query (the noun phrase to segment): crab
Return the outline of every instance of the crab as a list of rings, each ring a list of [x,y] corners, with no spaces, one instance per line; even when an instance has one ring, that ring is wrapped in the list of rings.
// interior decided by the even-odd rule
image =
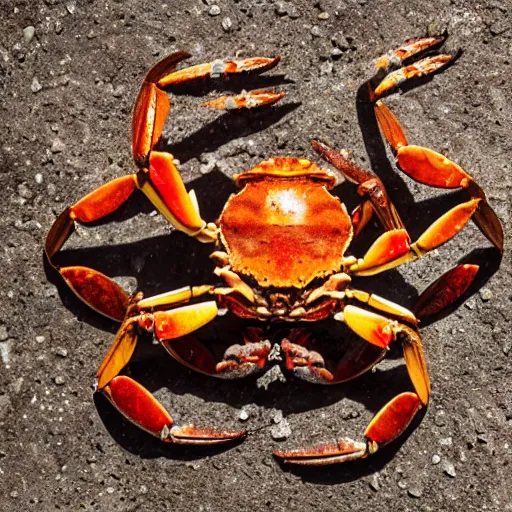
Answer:
[[[443,36],[411,40],[376,61],[377,73],[368,82],[368,96],[382,133],[394,153],[398,167],[416,181],[435,187],[467,189],[468,200],[452,208],[438,219],[413,243],[381,180],[371,172],[357,167],[344,155],[315,140],[314,149],[347,179],[355,184],[363,202],[350,215],[342,201],[329,192],[337,182],[335,174],[306,159],[289,156],[271,158],[233,178],[241,190],[228,199],[217,222],[207,222],[201,217],[194,192],[186,189],[172,154],[156,150],[170,106],[166,89],[196,81],[225,78],[232,74],[261,73],[277,66],[280,57],[223,60],[177,69],[179,63],[190,56],[182,51],[171,54],[152,67],[144,79],[134,107],[132,127],[132,149],[137,172],[106,183],[62,212],[49,231],[45,247],[47,258],[76,295],[98,313],[121,323],[114,342],[97,371],[96,389],[136,426],[168,443],[211,445],[242,439],[248,432],[175,425],[170,414],[147,389],[123,372],[143,331],[151,331],[168,353],[183,364],[206,375],[226,379],[242,378],[264,370],[272,351],[278,350],[283,366],[299,378],[317,384],[337,384],[354,378],[371,368],[385,356],[390,344],[400,342],[413,390],[397,394],[373,417],[360,441],[345,439],[333,444],[275,452],[275,456],[285,462],[304,465],[325,465],[367,457],[402,434],[420,409],[428,405],[431,388],[419,330],[420,321],[443,310],[466,292],[478,270],[478,265],[458,265],[439,278],[421,296],[413,312],[380,296],[352,287],[352,276],[371,276],[419,258],[453,238],[471,218],[500,252],[504,251],[501,224],[477,182],[449,158],[424,147],[409,144],[400,123],[381,99],[406,80],[436,72],[451,62],[454,55],[432,54],[443,42]],[[58,266],[54,258],[74,230],[76,222],[87,224],[109,215],[124,203],[139,188],[173,227],[200,241],[216,245],[211,255],[220,285],[187,286],[145,299],[140,291],[131,296],[108,276],[85,266]],[[342,323],[361,340],[334,361],[315,346],[308,324],[328,319]],[[240,319],[239,344],[233,344],[219,358],[192,333],[225,313]],[[258,108],[276,103],[285,93],[261,89],[219,98],[203,105],[223,109]],[[375,214],[384,230],[361,258],[350,254],[350,245]]]

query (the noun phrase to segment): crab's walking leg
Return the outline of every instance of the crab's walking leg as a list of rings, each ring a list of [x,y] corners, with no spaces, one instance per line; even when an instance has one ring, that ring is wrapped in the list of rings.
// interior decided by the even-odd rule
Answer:
[[[424,147],[409,144],[400,124],[389,108],[381,101],[377,101],[375,105],[375,111],[380,128],[395,154],[398,167],[416,181],[435,187],[448,189],[459,188],[466,188],[472,198],[481,199],[478,208],[472,218],[482,232],[499,250],[503,253],[503,233],[501,224],[495,213],[487,201],[485,194],[481,188],[468,173],[455,163],[443,155]]]
[[[425,51],[439,45],[446,39],[442,36],[437,37],[429,37],[411,40],[395,50],[390,51],[376,61],[377,73],[374,78],[368,81],[370,100],[373,101],[388,94],[397,86],[412,78],[416,78],[436,72],[455,58],[454,55],[441,54],[426,57],[403,67],[401,67],[405,62]]]
[[[137,187],[134,174],[113,180],[87,195],[75,204],[63,211],[55,221],[47,236],[45,244],[45,250],[48,260],[52,267],[60,273],[68,285],[78,297],[91,307],[100,313],[119,322],[125,317],[130,297],[120,286],[107,276],[93,269],[83,266],[70,266],[60,267],[54,261],[54,256],[58,252],[75,229],[75,222],[89,223],[97,220],[111,213],[121,206],[132,194]]]
[[[403,229],[399,230],[387,231],[378,238],[369,249],[364,257],[349,267],[350,272],[359,275],[373,275],[421,257],[443,244],[457,234],[474,214],[478,207],[481,199],[477,198],[456,206],[443,215],[436,221],[419,237],[417,241],[411,244],[407,231]]]
[[[387,348],[392,341],[397,339],[402,342],[407,369],[416,392],[401,393],[388,402],[376,415],[369,424],[364,434],[365,442],[359,442],[347,439],[335,443],[311,448],[286,451],[278,451],[273,454],[285,462],[300,465],[325,465],[339,463],[366,457],[374,453],[381,447],[394,440],[404,432],[420,408],[427,405],[430,394],[430,383],[420,337],[416,330],[408,326],[354,306],[349,305],[343,310],[345,323],[360,336],[370,343],[382,348]]]
[[[188,193],[171,154],[154,151],[155,146],[159,139],[170,107],[169,99],[163,88],[173,85],[181,84],[209,77],[213,78],[251,71],[262,72],[277,65],[279,58],[257,58],[227,61],[217,61],[190,67],[178,71],[174,70],[177,63],[189,57],[186,52],[177,52],[168,56],[154,66],[147,74],[135,103],[132,126],[133,156],[138,168],[138,185],[158,210],[174,227],[203,242],[213,242],[216,238],[216,228],[214,224],[207,224],[201,217],[193,192]],[[248,92],[233,98],[223,98],[207,105],[223,108],[249,108],[274,103],[282,97],[282,93],[275,94],[268,91]]]
[[[330,148],[319,141],[313,140],[311,145],[321,156],[342,173],[345,178],[358,185],[358,193],[365,198],[365,202],[354,213],[352,219],[355,224],[355,237],[360,232],[369,221],[374,210],[385,230],[391,230],[404,229],[404,225],[399,215],[389,197],[382,181],[372,172],[361,169],[356,166],[340,153]]]
[[[118,374],[130,360],[138,340],[139,329],[153,330],[161,342],[186,335],[211,321],[218,313],[215,301],[201,303],[179,307],[165,311],[157,311],[153,313],[141,312],[125,319],[121,325],[114,342],[97,372],[97,390],[106,396],[113,405],[126,417],[137,426],[166,442],[185,444],[218,444],[245,437],[246,431],[217,431],[207,428],[197,428],[191,425],[180,427],[174,426],[172,417],[147,389],[129,377]],[[184,302],[188,296],[199,295],[206,292],[208,287],[196,287],[191,289],[182,289],[166,294],[165,300],[167,304]],[[143,310],[153,299],[146,299],[142,304],[134,305],[133,310],[138,309]],[[161,296],[152,303],[163,303]]]

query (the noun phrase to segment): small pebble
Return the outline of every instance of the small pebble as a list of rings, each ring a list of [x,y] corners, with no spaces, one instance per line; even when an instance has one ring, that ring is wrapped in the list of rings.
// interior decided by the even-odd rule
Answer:
[[[452,437],[446,437],[448,438],[443,438],[439,439],[439,444],[442,446],[452,446]]]
[[[283,413],[281,410],[277,410],[273,418],[273,422],[276,424],[280,423],[283,419]]]
[[[401,480],[398,482],[398,486],[402,489],[406,489],[407,487],[407,482],[405,480]]]
[[[284,16],[288,13],[287,4],[284,2],[278,2],[276,5],[275,9],[275,13],[279,15],[280,16]]]
[[[333,63],[330,61],[326,61],[322,63],[320,67],[320,75],[322,76],[331,74],[333,70]]]
[[[445,416],[445,412],[441,410],[437,412],[435,416],[434,422],[436,425],[441,427],[446,425]]]
[[[233,26],[233,24],[230,18],[228,17],[226,17],[222,20],[221,25],[222,27],[225,32],[230,32]]]
[[[338,48],[342,51],[345,51],[350,49],[350,44],[345,36],[341,33],[339,33],[331,38],[331,42]]]
[[[340,57],[343,53],[339,48],[336,47],[331,50],[331,56],[335,59]]]
[[[242,409],[239,414],[239,419],[242,421],[247,421],[249,418],[249,414],[247,410]]]
[[[76,5],[75,1],[68,1],[66,4],[66,10],[67,10],[69,14],[74,14],[74,13],[76,9]]]
[[[441,460],[441,457],[439,455],[435,454],[432,457],[432,464],[435,465],[439,464]]]
[[[322,35],[322,33],[320,29],[317,25],[315,25],[311,28],[310,32],[313,37],[321,37]]]
[[[55,349],[55,354],[63,358],[65,358],[68,356],[68,352],[65,348],[59,347],[57,347],[56,351]]]
[[[45,339],[45,337],[41,335],[35,337],[36,341],[36,342],[42,344],[40,343],[44,343]]]
[[[287,439],[292,433],[291,428],[287,420],[284,419],[275,425],[271,428],[271,436],[273,439],[278,441]]]
[[[58,385],[62,385],[66,382],[65,381],[64,377],[60,376],[56,376],[54,379],[55,384]]]
[[[318,19],[323,20],[327,20],[329,17],[329,13],[325,12],[320,12],[322,13],[318,14]]]
[[[51,148],[51,152],[54,153],[59,153],[65,150],[65,144],[59,139],[55,139],[52,144]]]
[[[377,492],[380,488],[377,475],[375,474],[373,474],[371,479],[369,483],[370,488],[374,491]]]
[[[8,332],[7,327],[3,324],[1,325],[0,326],[0,341],[4,341],[8,339]]]
[[[31,42],[34,37],[35,33],[35,28],[32,26],[28,26],[23,29],[23,33],[24,39],[27,44]]]
[[[477,441],[482,444],[487,444],[488,442],[488,441],[487,437],[483,434],[479,434],[478,436],[477,434]]]
[[[423,489],[422,488],[419,484],[415,483],[409,486],[408,490],[408,494],[412,497],[416,498],[420,498],[421,497],[423,493]]]
[[[42,85],[41,85],[36,77],[34,77],[31,83],[31,89],[33,93],[36,93],[42,90]]]
[[[120,86],[115,87],[113,91],[112,90],[112,95],[117,98],[121,98],[123,95],[125,91],[125,87],[122,85],[118,85]]]
[[[17,186],[17,189],[19,196],[25,199],[31,199],[34,195],[25,182],[22,183]]]
[[[41,173],[37,173],[35,176],[35,180],[37,184],[42,184],[43,182],[43,175]]]
[[[300,17],[300,13],[296,6],[293,3],[288,5],[288,14],[289,18],[293,19],[297,19]]]
[[[219,6],[217,5],[212,5],[209,10],[208,13],[210,16],[216,16],[220,14],[221,12],[221,10]]]
[[[443,462],[443,470],[446,474],[452,478],[454,478],[456,477],[456,473],[455,468],[452,462],[447,460]]]
[[[493,295],[492,291],[488,288],[482,288],[479,292],[481,299],[485,302],[490,301],[493,297]]]

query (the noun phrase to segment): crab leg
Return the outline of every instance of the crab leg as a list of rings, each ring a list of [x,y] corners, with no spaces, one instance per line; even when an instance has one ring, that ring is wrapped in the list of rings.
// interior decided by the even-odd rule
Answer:
[[[377,60],[376,65],[378,72],[374,78],[368,82],[369,86],[370,101],[374,101],[383,96],[388,94],[397,86],[412,78],[420,77],[437,71],[454,59],[455,55],[448,55],[444,54],[431,56],[426,57],[401,68],[405,61],[443,42],[446,38],[441,36],[439,37],[429,37],[409,41],[397,49],[389,52]]]
[[[313,140],[311,145],[321,156],[342,173],[345,178],[358,185],[358,193],[367,199],[361,208],[360,220],[356,226],[356,235],[369,222],[371,215],[369,208],[370,203],[379,219],[386,230],[404,229],[404,225],[388,195],[383,183],[373,172],[361,169],[356,166],[340,153],[330,148],[319,141]]]
[[[54,261],[54,257],[75,230],[75,222],[88,223],[98,220],[115,211],[129,198],[137,187],[134,174],[116,179],[100,187],[63,211],[55,221],[48,233],[45,244],[45,252],[49,262],[55,270],[59,272],[73,292],[83,301],[96,311],[116,321],[120,321],[124,318],[131,297],[114,281],[100,272],[85,266],[72,266],[60,267]]]
[[[278,92],[276,93],[270,90],[247,91],[243,90],[239,95],[231,96],[225,96],[203,103],[202,106],[227,110],[242,109],[249,109],[266,105],[270,105],[280,100],[286,94],[283,92]]]
[[[447,307],[452,304],[466,292],[473,281],[479,269],[479,265],[467,264],[456,266],[444,274],[423,291],[413,309],[417,318],[422,321],[437,314]]]
[[[473,215],[478,207],[481,199],[477,198],[456,206],[443,215],[428,228],[418,239],[415,243],[409,245],[409,234],[404,230],[395,230],[386,232],[377,239],[367,252],[364,257],[349,267],[350,272],[359,275],[369,276],[396,267],[406,262],[413,261],[423,256],[432,250],[442,245],[458,233],[465,225]]]
[[[176,71],[176,64],[190,56],[184,52],[177,52],[168,56],[154,66],[148,73],[143,83],[135,104],[132,124],[133,156],[139,170],[137,177],[138,185],[161,214],[177,229],[204,242],[212,242],[216,240],[217,231],[214,224],[207,224],[201,217],[193,192],[188,193],[171,154],[156,152],[154,148],[160,138],[165,121],[170,108],[170,102],[163,88],[209,77],[217,77],[250,71],[262,72],[277,65],[279,58],[257,58],[228,61],[217,61],[190,67]],[[285,93],[258,92],[246,92],[234,97],[225,97],[205,104],[216,108],[249,108],[273,103],[279,100]]]
[[[457,188],[466,188],[472,198],[481,199],[477,209],[474,213],[473,220],[482,232],[499,250],[503,253],[503,233],[501,224],[495,213],[489,204],[481,187],[458,165],[443,155],[427,148],[408,144],[406,137],[400,124],[389,108],[381,101],[377,101],[374,108],[380,128],[395,154],[398,167],[416,181],[435,187],[448,189]]]
[[[184,444],[219,444],[245,437],[246,432],[242,431],[231,432],[200,428],[191,425],[182,427],[173,426],[172,417],[147,389],[129,377],[118,375],[130,359],[137,343],[139,328],[153,330],[159,340],[164,341],[186,335],[211,321],[217,314],[217,307],[214,301],[179,307],[166,311],[159,311],[152,313],[142,313],[125,319],[118,332],[113,345],[107,354],[97,373],[97,390],[106,396],[113,405],[128,419],[136,425],[165,442]],[[184,293],[182,288],[170,300],[183,301]]]
[[[376,415],[369,424],[364,434],[365,442],[345,439],[336,443],[304,449],[274,452],[275,456],[287,463],[302,465],[325,465],[345,462],[366,457],[400,436],[407,428],[421,407],[427,405],[430,394],[430,383],[419,334],[411,327],[350,305],[344,308],[344,321],[355,332],[370,343],[385,349],[391,341],[398,339],[402,341],[406,366],[415,391],[401,393],[388,402]]]

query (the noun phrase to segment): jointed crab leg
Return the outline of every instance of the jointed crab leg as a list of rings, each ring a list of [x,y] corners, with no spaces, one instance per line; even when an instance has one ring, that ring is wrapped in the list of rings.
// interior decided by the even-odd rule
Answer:
[[[208,78],[217,78],[230,75],[250,72],[255,73],[261,73],[271,69],[279,63],[281,57],[272,58],[256,57],[244,59],[236,59],[216,60],[212,62],[192,66],[161,76],[158,81],[158,87],[165,87],[184,83],[192,80]]]
[[[471,197],[481,199],[478,209],[474,214],[473,219],[482,232],[499,250],[503,253],[503,233],[500,221],[488,203],[484,193],[480,186],[459,166],[445,156],[427,148],[408,144],[406,137],[400,124],[389,108],[381,101],[377,101],[374,108],[378,122],[382,132],[395,153],[398,167],[416,181],[435,187],[450,189],[455,188],[467,188]]]
[[[218,310],[214,300],[197,304],[179,307],[171,310],[148,313],[144,312],[127,317],[122,323],[113,345],[107,354],[97,373],[97,390],[105,395],[122,414],[139,427],[166,442],[185,444],[218,444],[245,437],[246,432],[240,431],[230,432],[199,428],[190,425],[182,427],[173,426],[173,421],[171,416],[149,391],[128,376],[119,376],[120,372],[130,359],[138,340],[138,330],[141,328],[154,331],[158,339],[163,342],[186,335],[212,320],[217,314]],[[181,302],[186,294],[184,288],[168,295],[169,302]],[[151,301],[146,301],[143,307],[148,307]],[[133,305],[134,312],[138,305]]]
[[[288,463],[302,465],[324,465],[340,463],[365,457],[374,453],[381,447],[395,439],[404,432],[420,408],[427,405],[430,394],[430,383],[419,334],[411,327],[354,306],[346,306],[343,312],[345,323],[360,336],[370,343],[382,348],[387,347],[391,341],[398,339],[402,342],[407,369],[416,392],[402,393],[393,398],[379,411],[369,424],[364,434],[365,442],[359,442],[347,439],[331,444],[311,448],[274,452],[275,456]]]
[[[453,303],[466,292],[473,281],[479,269],[479,265],[469,264],[462,264],[454,267],[444,274],[423,291],[413,309],[415,315],[419,320],[423,321],[435,315]]]
[[[409,243],[409,234],[404,230],[395,230],[386,232],[377,239],[367,252],[365,256],[356,263],[349,267],[350,271],[357,275],[372,275],[419,258],[443,244],[458,233],[473,215],[478,207],[481,200],[477,198],[456,206],[443,215],[428,228],[413,245]]]
[[[404,225],[387,193],[383,183],[373,172],[361,169],[356,166],[341,154],[318,141],[312,140],[312,146],[317,152],[337,169],[350,181],[358,185],[358,193],[368,199],[363,203],[362,212],[362,216],[356,227],[356,234],[358,234],[371,217],[369,206],[369,202],[386,230],[403,229]]]
[[[69,286],[78,297],[91,307],[100,313],[119,322],[124,318],[130,299],[129,295],[111,279],[100,272],[84,266],[74,266],[60,267],[54,263],[54,256],[58,252],[75,229],[75,221],[86,223],[98,220],[119,208],[132,194],[136,188],[135,174],[113,180],[87,195],[75,204],[63,211],[55,221],[47,236],[45,244],[45,251],[49,262],[62,276]]]

